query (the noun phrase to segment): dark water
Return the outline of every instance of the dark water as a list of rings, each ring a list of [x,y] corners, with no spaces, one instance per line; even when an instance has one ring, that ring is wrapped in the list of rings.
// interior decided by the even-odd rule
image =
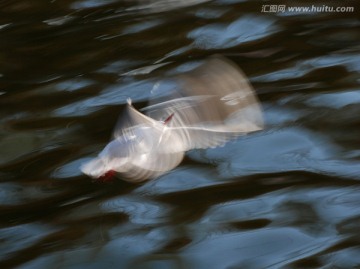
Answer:
[[[360,56],[359,8],[356,1],[292,1],[275,3],[296,6],[326,5],[355,7],[355,12],[339,13],[261,12],[263,5],[271,2],[229,0],[207,1],[123,1],[119,0],[9,1],[0,1],[0,219],[0,268],[185,268],[189,269],[282,268],[360,268]],[[238,64],[250,78],[263,105],[266,124],[266,130],[233,141],[221,148],[190,152],[184,162],[170,173],[152,181],[136,185],[119,180],[111,183],[96,183],[80,173],[78,167],[86,159],[96,154],[108,141],[117,118],[124,106],[127,97],[131,97],[138,108],[144,106],[152,88],[164,76],[186,70],[196,63],[215,53],[223,54]]]

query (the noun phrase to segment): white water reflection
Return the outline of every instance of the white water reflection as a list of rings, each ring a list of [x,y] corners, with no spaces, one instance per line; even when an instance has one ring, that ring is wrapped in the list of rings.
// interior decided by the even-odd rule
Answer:
[[[205,25],[189,32],[188,37],[189,38],[194,40],[193,46],[197,48],[206,49],[222,49],[236,46],[243,43],[257,40],[273,34],[280,30],[280,26],[276,25],[275,21],[265,16],[262,17],[246,15],[233,22],[228,25],[217,23]]]
[[[353,91],[337,92],[333,93],[329,93],[317,94],[307,100],[306,103],[307,104],[313,107],[327,107],[335,109],[341,109],[349,105],[356,104],[360,104],[360,94],[359,90],[355,90]]]
[[[50,85],[52,86],[56,89],[60,91],[66,91],[71,92],[79,90],[89,86],[95,84],[96,82],[92,80],[79,77],[72,79],[63,81],[55,84],[56,85]]]
[[[289,67],[253,77],[251,80],[257,82],[275,82],[281,80],[291,80],[304,77],[312,71],[318,70],[321,68],[325,68],[335,66],[342,66],[346,67],[350,71],[360,71],[360,58],[358,54],[348,54],[335,54],[317,57],[312,58],[307,60],[303,60],[294,62],[292,66]]]
[[[182,166],[160,177],[155,180],[149,181],[135,190],[135,193],[150,195],[156,195],[166,193],[189,190],[202,187],[213,185],[220,182],[212,179],[215,172],[209,167],[203,167],[201,168],[188,166]]]
[[[58,17],[50,19],[49,19],[42,21],[50,26],[60,26],[72,21],[73,20],[77,17],[75,17],[70,15],[66,15],[64,16]]]
[[[131,8],[127,8],[126,11],[134,11],[141,12],[141,11],[149,13],[156,12],[163,12],[172,10],[178,8],[182,8],[197,5],[205,2],[209,2],[211,0],[136,0],[132,2],[138,3]]]
[[[279,268],[294,261],[325,249],[330,246],[335,241],[328,238],[316,238],[305,234],[296,229],[290,228],[275,228],[271,229],[256,230],[249,233],[233,233],[216,235],[210,236],[196,244],[194,244],[184,250],[183,256],[187,261],[187,268],[205,269],[238,268]]]
[[[109,4],[117,2],[119,0],[84,0],[80,1],[74,2],[71,4],[71,8],[74,9],[80,9],[95,8],[97,7],[109,5]]]
[[[359,162],[339,159],[339,152],[341,149],[324,136],[299,128],[293,127],[276,130],[270,130],[264,133],[251,135],[229,143],[223,147],[215,150],[211,149],[205,151],[191,152],[190,156],[195,159],[206,162],[217,160],[220,177],[232,177],[240,175],[251,175],[255,171],[265,173],[283,172],[285,167],[287,171],[300,170],[318,172],[326,174],[335,174],[340,176],[353,177],[359,178],[360,170]]]
[[[151,95],[150,93],[153,86],[155,82],[149,81],[134,81],[136,82],[125,83],[121,85],[116,85],[110,86],[104,89],[99,95],[92,97],[76,102],[70,104],[57,109],[53,112],[55,116],[71,117],[76,116],[82,116],[87,115],[100,109],[105,106],[114,105],[125,104],[127,99],[130,98],[135,102],[143,101],[149,99]]]
[[[144,31],[159,25],[163,23],[163,21],[158,19],[159,20],[147,20],[143,22],[139,22],[128,26],[123,29],[122,34],[136,34],[142,31]]]
[[[103,202],[101,206],[105,212],[121,212],[125,213],[129,216],[131,224],[150,224],[163,223],[167,221],[170,208],[166,205],[140,197],[134,196],[120,196],[107,201]]]
[[[48,225],[44,225],[39,223],[31,223],[29,224],[16,225],[9,227],[0,229],[0,239],[2,243],[0,246],[1,259],[7,257],[7,255],[30,246],[38,241],[42,238],[56,230]]]

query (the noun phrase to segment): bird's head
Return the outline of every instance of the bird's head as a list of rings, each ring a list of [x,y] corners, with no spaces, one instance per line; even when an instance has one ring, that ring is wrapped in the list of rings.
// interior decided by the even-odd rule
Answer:
[[[81,166],[81,171],[85,174],[97,180],[103,181],[104,182],[110,181],[115,177],[116,173],[117,172],[108,167],[104,161],[100,158],[94,158],[94,159],[86,163]]]

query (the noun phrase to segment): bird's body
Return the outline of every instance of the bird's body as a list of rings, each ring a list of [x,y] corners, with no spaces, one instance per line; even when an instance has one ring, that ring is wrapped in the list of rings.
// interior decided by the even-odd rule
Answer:
[[[145,114],[138,111],[128,102],[126,111],[115,130],[113,139],[96,158],[85,164],[81,168],[84,173],[95,178],[99,178],[111,170],[118,173],[125,179],[136,182],[156,177],[174,168],[181,162],[186,151],[191,149],[215,147],[223,144],[227,141],[242,134],[263,129],[263,125],[261,109],[254,92],[243,73],[227,60],[217,57],[213,57],[196,69],[176,78],[181,88],[166,99],[152,100],[149,106],[143,109]]]

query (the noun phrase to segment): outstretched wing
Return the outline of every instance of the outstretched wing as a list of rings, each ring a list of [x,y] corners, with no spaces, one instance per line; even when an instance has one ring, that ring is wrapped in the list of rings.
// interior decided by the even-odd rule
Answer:
[[[119,118],[117,123],[114,129],[113,136],[114,140],[120,138],[126,140],[131,140],[135,137],[139,135],[139,130],[138,132],[139,127],[148,128],[153,128],[157,129],[162,128],[159,122],[143,114],[134,108],[131,103],[131,99],[128,99],[128,102],[124,112]]]
[[[119,154],[128,156],[139,163],[140,157],[150,153],[155,156],[157,154],[166,154],[185,151],[181,140],[175,138],[176,133],[163,122],[154,119],[141,113],[132,106],[130,100],[128,100],[128,104],[125,111],[119,119],[113,134],[114,138],[113,142],[108,145],[103,151],[105,156],[111,157],[119,157]],[[121,143],[123,147],[122,153],[117,149],[121,147],[108,147],[109,145],[116,143]]]
[[[242,134],[263,129],[263,122],[261,109],[255,93],[242,71],[227,59],[218,56],[214,56],[200,66],[193,70],[175,78],[181,88],[166,100],[158,101],[154,100],[149,106],[143,109],[148,116],[156,120],[162,120],[170,115],[174,115],[167,124],[172,133],[181,140],[184,146],[183,150],[188,150],[194,148],[201,148],[214,147],[222,144],[232,138]]]

